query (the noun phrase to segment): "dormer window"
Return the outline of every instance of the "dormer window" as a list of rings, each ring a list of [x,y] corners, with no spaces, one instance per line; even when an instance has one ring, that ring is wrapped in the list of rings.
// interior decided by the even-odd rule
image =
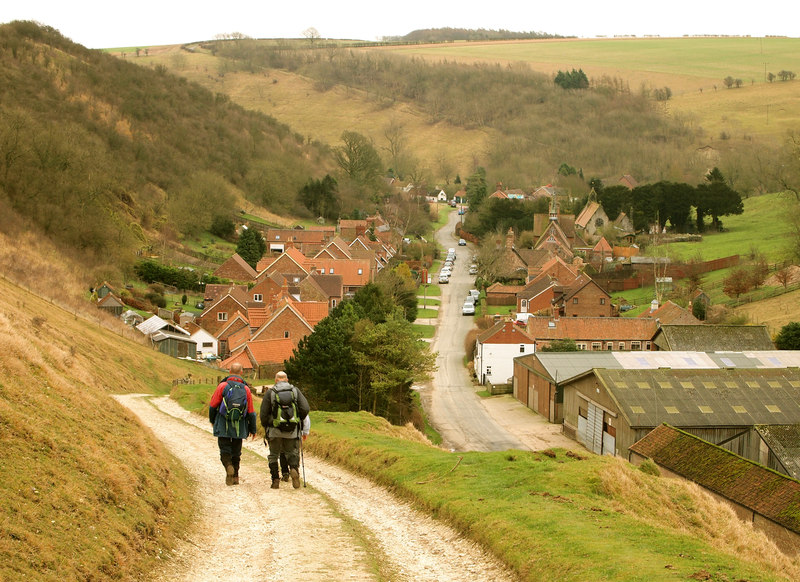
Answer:
[[[228,319],[228,313],[226,312],[218,312],[217,315],[217,320],[220,321],[227,321]]]
[[[261,294],[254,294],[253,299],[256,302],[263,302],[263,295]]]

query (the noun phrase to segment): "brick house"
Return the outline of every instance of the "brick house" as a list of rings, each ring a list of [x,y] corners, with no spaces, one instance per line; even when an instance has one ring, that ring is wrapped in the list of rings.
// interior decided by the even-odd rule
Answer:
[[[563,317],[610,317],[614,315],[614,308],[611,302],[611,296],[593,280],[585,276],[583,276],[564,289],[562,295],[555,297],[554,309]]]
[[[232,281],[246,282],[254,280],[257,275],[256,271],[237,253],[235,253],[213,272],[214,276],[224,279],[228,279]]]
[[[313,328],[305,319],[300,311],[293,305],[291,300],[284,300],[270,315],[267,321],[252,335],[251,340],[277,339],[290,339],[295,348],[299,344],[300,340],[313,332]]]
[[[615,350],[649,351],[653,347],[651,341],[657,329],[657,324],[654,320],[648,319],[609,317],[568,317],[564,318],[528,317],[526,325],[526,332],[537,341],[537,346],[546,345],[555,340],[570,339],[575,341],[579,349],[592,351]]]

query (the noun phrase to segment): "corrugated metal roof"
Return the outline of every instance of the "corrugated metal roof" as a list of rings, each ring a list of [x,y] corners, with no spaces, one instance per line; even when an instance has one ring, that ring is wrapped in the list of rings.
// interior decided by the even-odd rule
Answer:
[[[620,412],[632,427],[653,427],[665,422],[679,427],[783,425],[800,423],[800,370],[792,368],[776,369],[702,369],[594,370],[597,376],[617,403]]]
[[[800,367],[800,351],[774,351],[731,352],[661,351],[589,351],[567,352],[536,352],[535,358],[539,360],[550,377],[560,382],[565,381],[593,369],[624,369],[637,370],[667,368],[674,369],[711,369],[732,368],[753,369]]]

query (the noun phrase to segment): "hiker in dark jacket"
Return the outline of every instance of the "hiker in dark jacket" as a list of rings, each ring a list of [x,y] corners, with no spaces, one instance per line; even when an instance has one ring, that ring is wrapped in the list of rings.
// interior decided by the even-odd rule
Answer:
[[[306,439],[308,432],[308,427],[311,423],[306,421],[310,410],[308,401],[299,389],[288,382],[288,378],[285,372],[281,371],[275,375],[276,384],[267,391],[263,398],[260,410],[261,425],[265,427],[266,439],[269,449],[268,460],[272,481],[271,488],[278,489],[280,484],[279,459],[281,452],[285,454],[289,467],[290,478],[295,489],[300,488],[300,478],[299,474],[300,456],[299,452],[300,438]],[[278,403],[279,394],[285,396],[284,402],[291,402],[287,407],[292,412],[284,412],[283,419],[293,415],[292,422],[282,422],[282,408]]]
[[[242,377],[242,366],[238,363],[233,363],[230,370],[231,374],[222,380],[218,385],[209,402],[209,419],[213,426],[213,433],[218,439],[221,461],[226,470],[226,485],[239,485],[239,470],[243,440],[249,436],[255,440],[257,428],[257,420],[254,408],[252,394],[249,386]],[[241,400],[241,385],[246,393],[246,409],[239,420],[226,413],[229,407],[233,408],[237,405],[234,401],[238,396]],[[232,390],[226,390],[230,386]]]

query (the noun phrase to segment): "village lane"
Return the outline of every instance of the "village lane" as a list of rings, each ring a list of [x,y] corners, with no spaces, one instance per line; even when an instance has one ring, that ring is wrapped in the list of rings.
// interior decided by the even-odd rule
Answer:
[[[482,403],[464,365],[465,348],[464,341],[467,334],[474,324],[473,317],[462,315],[461,309],[469,290],[474,285],[474,277],[468,274],[470,259],[475,250],[475,245],[457,246],[458,239],[453,235],[456,223],[460,218],[457,212],[451,212],[447,224],[436,233],[437,241],[444,249],[455,248],[457,253],[454,269],[448,284],[440,285],[442,291],[436,333],[430,348],[438,352],[437,367],[432,383],[422,391],[423,404],[431,422],[443,439],[442,447],[456,451],[497,451],[530,448],[493,418]]]

